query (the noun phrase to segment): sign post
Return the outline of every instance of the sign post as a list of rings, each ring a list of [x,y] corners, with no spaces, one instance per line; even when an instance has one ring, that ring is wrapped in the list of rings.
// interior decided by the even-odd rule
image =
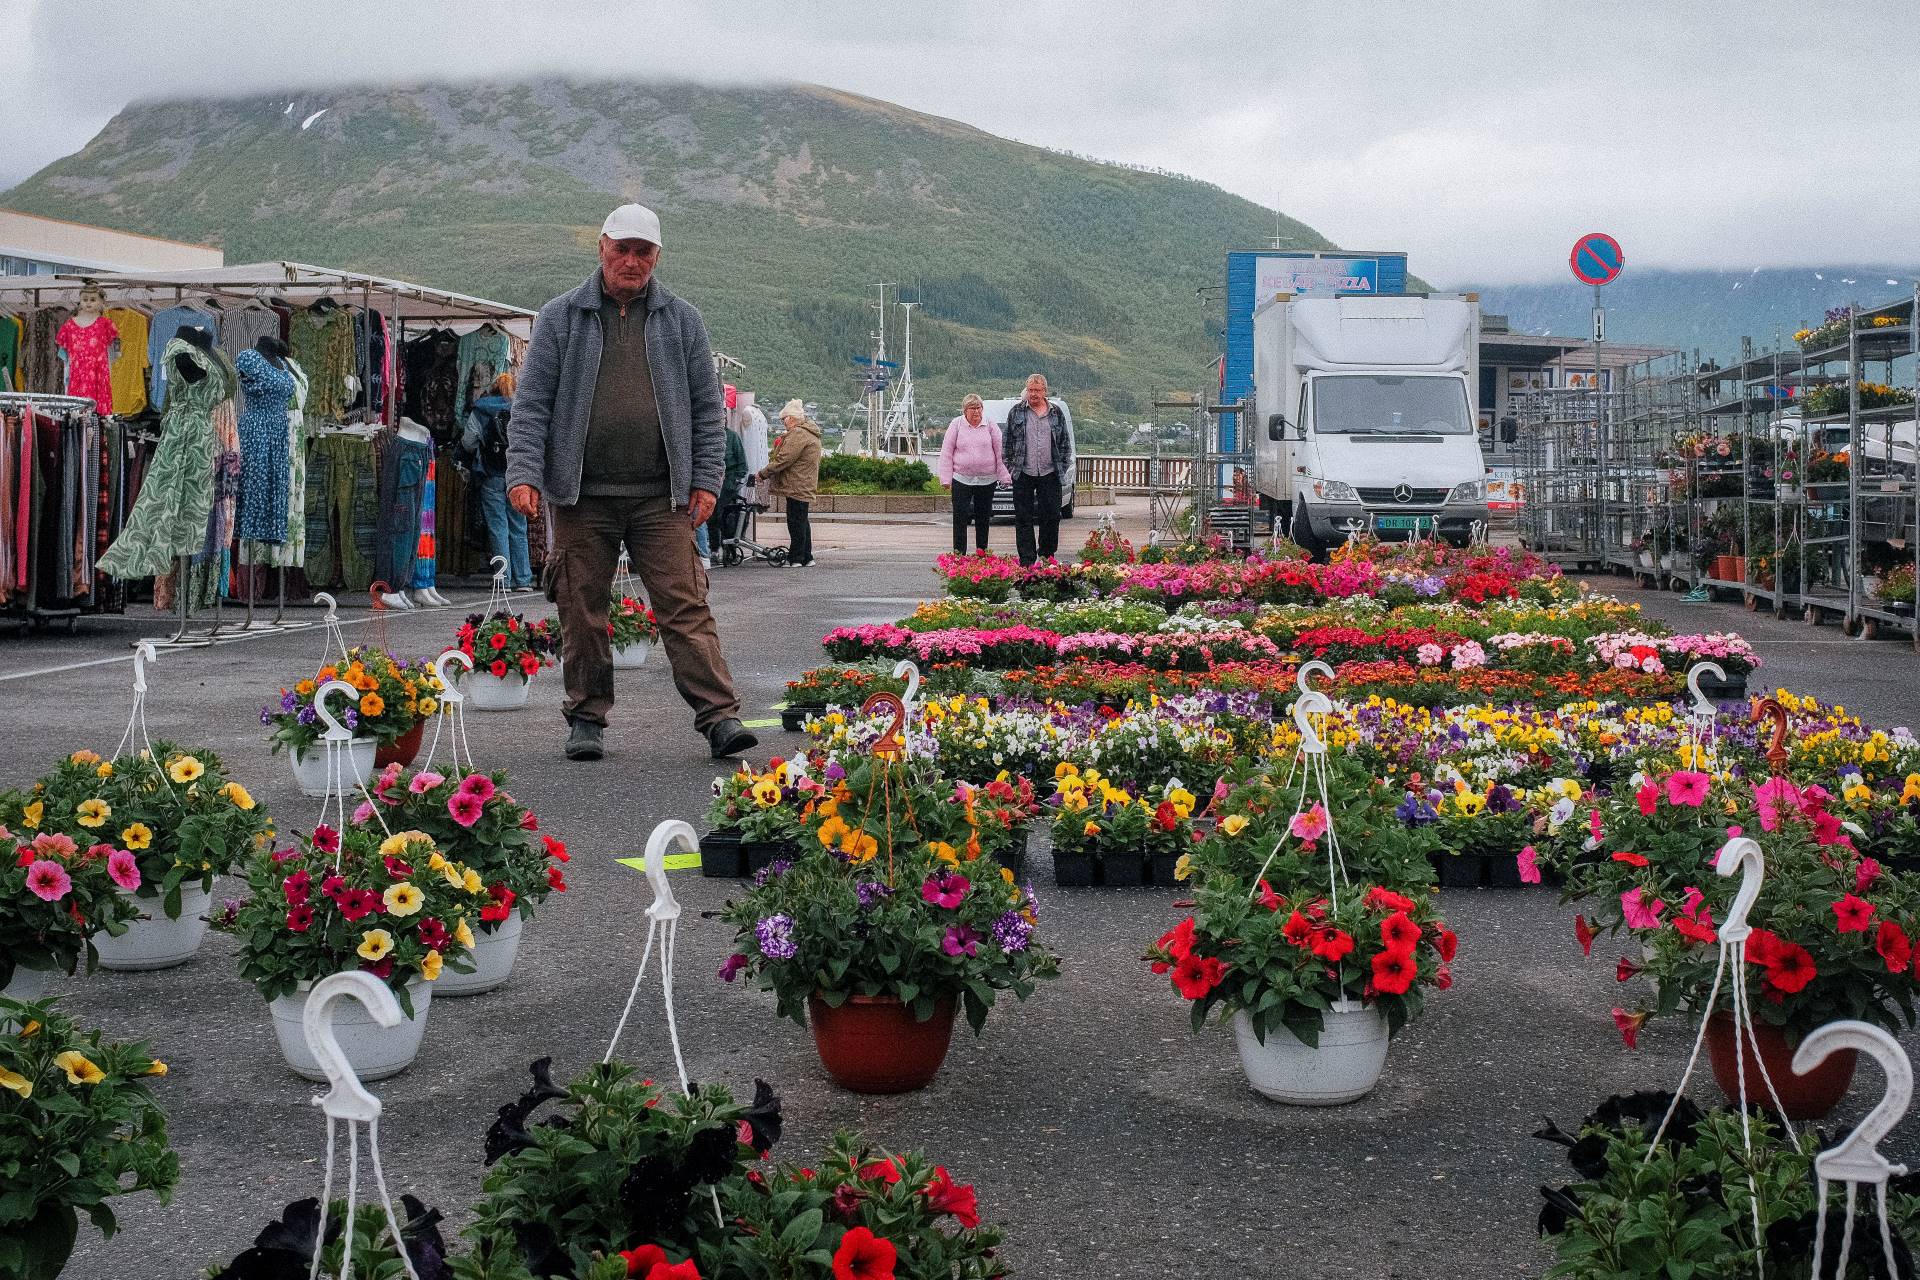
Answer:
[[[1601,350],[1605,335],[1605,313],[1600,288],[1616,279],[1624,265],[1624,254],[1617,240],[1605,233],[1593,232],[1578,238],[1570,254],[1569,264],[1575,278],[1593,288],[1593,324],[1592,333],[1593,365],[1591,387],[1595,420],[1595,443],[1601,475],[1598,494],[1602,563],[1606,564],[1612,553],[1607,494],[1609,455],[1605,403],[1602,393],[1602,373]]]

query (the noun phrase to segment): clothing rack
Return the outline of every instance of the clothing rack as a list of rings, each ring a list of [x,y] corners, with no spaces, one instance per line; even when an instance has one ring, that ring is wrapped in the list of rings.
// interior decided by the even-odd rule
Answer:
[[[5,474],[16,495],[24,485],[28,509],[10,508],[9,528],[0,531],[0,535],[12,539],[15,552],[27,557],[27,562],[14,567],[29,580],[0,603],[0,618],[38,627],[53,621],[64,621],[69,629],[82,613],[101,610],[99,574],[89,574],[89,590],[83,593],[91,603],[90,609],[74,604],[53,607],[44,603],[34,559],[38,558],[43,512],[32,505],[35,489],[31,482],[34,443],[29,438],[22,442],[26,457],[15,456],[7,461],[27,466],[27,472],[12,472],[0,461],[0,474]],[[25,410],[30,417],[49,417],[80,413],[96,416],[105,431],[120,425],[110,415],[98,415],[95,401],[88,397],[51,393],[0,391],[0,410]],[[83,503],[96,512],[103,499],[99,487],[75,495],[77,512]],[[78,595],[63,595],[49,598],[78,599]],[[88,547],[89,559],[97,548]]]

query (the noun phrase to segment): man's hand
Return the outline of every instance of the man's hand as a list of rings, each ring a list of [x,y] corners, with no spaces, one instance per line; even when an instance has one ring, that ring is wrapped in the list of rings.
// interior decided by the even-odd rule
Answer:
[[[529,518],[537,517],[540,512],[540,496],[538,491],[533,485],[516,485],[510,490],[508,496],[510,504],[514,510]]]
[[[705,524],[714,514],[716,503],[716,496],[708,491],[695,489],[691,491],[688,511],[691,524],[696,527]]]

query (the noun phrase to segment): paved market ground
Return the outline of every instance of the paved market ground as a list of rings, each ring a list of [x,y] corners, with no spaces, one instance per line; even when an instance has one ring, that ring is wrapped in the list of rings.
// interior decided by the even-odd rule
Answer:
[[[961,1030],[937,1083],[912,1097],[863,1100],[826,1084],[805,1030],[774,1019],[770,1000],[715,981],[729,936],[697,913],[724,900],[727,883],[684,876],[678,1007],[690,1071],[746,1091],[762,1075],[785,1097],[787,1159],[811,1156],[834,1129],[853,1125],[883,1143],[922,1148],[978,1187],[983,1210],[1008,1228],[1007,1258],[1021,1276],[1055,1278],[1280,1275],[1340,1277],[1535,1276],[1545,1269],[1533,1232],[1538,1183],[1562,1178],[1551,1148],[1526,1138],[1544,1112],[1570,1123],[1608,1092],[1677,1080],[1687,1042],[1679,1026],[1656,1025],[1637,1054],[1624,1053],[1606,1012],[1622,999],[1604,941],[1584,962],[1551,892],[1452,892],[1445,907],[1462,940],[1457,984],[1396,1041],[1382,1085],[1360,1104],[1324,1111],[1269,1106],[1246,1089],[1226,1031],[1190,1037],[1184,1004],[1137,960],[1142,945],[1176,919],[1170,891],[1052,891],[1044,852],[1037,868],[1045,924],[1066,971],[1029,1003],[1000,1008],[977,1039]],[[645,883],[612,859],[636,852],[659,819],[701,819],[714,771],[659,660],[619,678],[609,759],[591,766],[560,759],[559,681],[543,676],[526,711],[470,717],[476,749],[574,850],[570,891],[551,900],[530,928],[514,980],[487,997],[436,1002],[418,1065],[376,1089],[387,1104],[383,1143],[390,1182],[458,1215],[479,1194],[481,1137],[497,1106],[521,1091],[527,1061],[550,1053],[566,1073],[598,1060],[618,1014],[644,938]],[[174,1070],[159,1086],[185,1173],[170,1207],[143,1195],[122,1204],[123,1233],[104,1245],[89,1231],[67,1274],[80,1280],[185,1277],[239,1249],[285,1201],[317,1193],[324,1133],[309,1086],[281,1065],[263,1002],[233,973],[231,941],[216,934],[188,967],[156,974],[96,975],[70,986],[73,1011],[120,1037],[145,1037]],[[749,718],[766,718],[789,677],[818,660],[817,636],[834,624],[895,618],[932,590],[931,559],[947,537],[939,522],[822,524],[819,567],[807,573],[750,567],[714,572],[713,599]],[[0,716],[0,782],[29,780],[60,751],[111,747],[126,713],[129,639],[161,630],[149,613],[82,623],[74,636],[0,637],[0,678]],[[256,716],[263,697],[319,659],[321,634],[312,630],[166,657],[151,673],[153,732],[213,745],[286,827],[316,813],[264,745]],[[1920,723],[1919,661],[1905,644],[1864,641],[1600,581],[1659,617],[1694,629],[1739,628],[1755,639],[1775,680],[1892,723]],[[424,655],[448,642],[459,610],[353,623],[348,635]],[[653,986],[623,1053],[657,1078],[673,1072]],[[1908,1126],[1888,1146],[1898,1156],[1920,1151],[1920,1131]],[[1864,1071],[1845,1115],[1861,1114],[1875,1085]],[[800,745],[777,730],[763,731],[763,755]],[[1142,521],[1138,503],[1122,508],[1123,528]]]

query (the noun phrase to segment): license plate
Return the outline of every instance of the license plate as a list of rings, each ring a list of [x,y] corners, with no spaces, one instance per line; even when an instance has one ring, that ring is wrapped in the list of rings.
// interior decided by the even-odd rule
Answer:
[[[1402,530],[1411,530],[1425,527],[1430,518],[1416,515],[1381,515],[1374,518],[1375,529]]]

